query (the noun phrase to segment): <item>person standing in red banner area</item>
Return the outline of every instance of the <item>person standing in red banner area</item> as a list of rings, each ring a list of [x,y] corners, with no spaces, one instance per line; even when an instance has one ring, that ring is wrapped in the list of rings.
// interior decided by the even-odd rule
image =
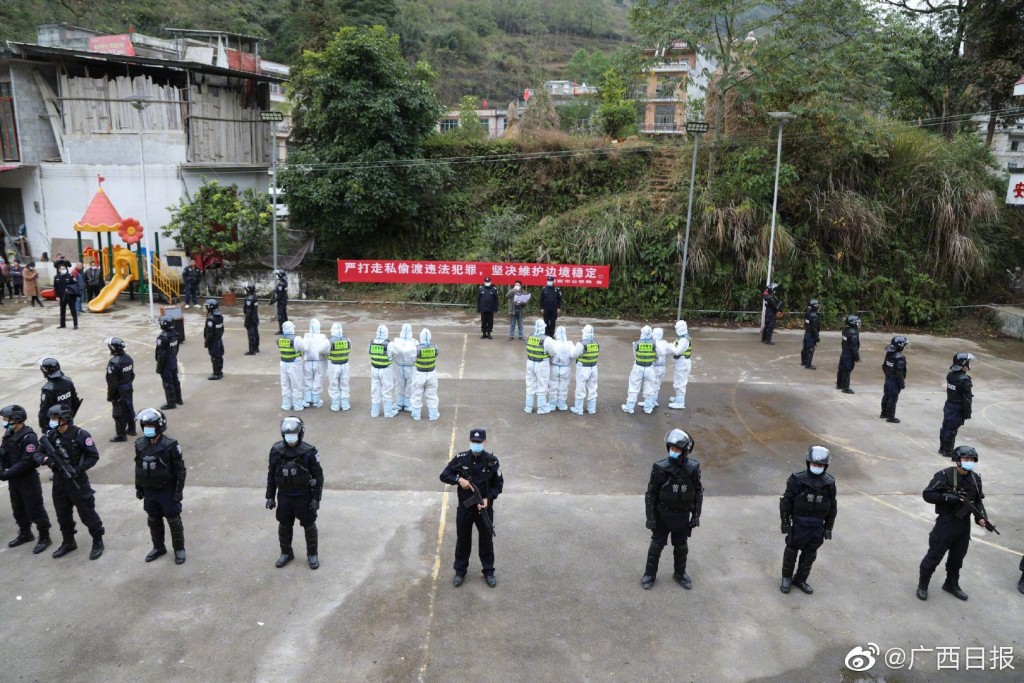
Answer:
[[[482,286],[478,288],[477,310],[481,316],[481,339],[491,339],[491,333],[493,329],[493,325],[494,313],[498,310],[499,297],[497,288],[493,285],[490,277],[486,277]]]
[[[513,287],[507,292],[508,306],[510,324],[508,340],[512,341],[518,326],[518,337],[520,341],[525,340],[523,329],[523,312],[526,304],[532,295],[523,291],[521,280],[516,280]]]
[[[550,275],[547,279],[547,284],[541,291],[540,301],[545,327],[545,334],[549,337],[554,338],[557,320],[562,303],[562,297],[560,289],[555,286],[555,277]]]

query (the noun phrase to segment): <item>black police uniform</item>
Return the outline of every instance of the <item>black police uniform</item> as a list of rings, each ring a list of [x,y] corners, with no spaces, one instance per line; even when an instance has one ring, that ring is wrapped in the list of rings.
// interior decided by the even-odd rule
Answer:
[[[890,346],[886,350],[883,368],[885,379],[884,383],[880,417],[895,420],[895,411],[900,393],[905,387],[905,381],[907,373],[907,366],[906,359],[903,353]]]
[[[971,419],[973,396],[973,383],[967,372],[962,366],[952,365],[946,377],[946,385],[947,395],[943,410],[943,420],[939,434],[940,443],[939,452],[945,455],[951,454],[954,448],[958,430],[966,420]]]
[[[40,449],[36,455],[36,462],[41,465],[46,464],[54,471],[52,498],[64,545],[75,545],[76,526],[72,513],[76,509],[81,521],[87,528],[95,544],[101,544],[105,529],[95,507],[95,493],[91,487],[86,472],[99,461],[99,452],[89,432],[71,423],[62,435],[57,428],[47,431],[47,439],[75,473],[74,479],[69,479],[59,467]]]
[[[40,480],[37,470],[38,464],[35,459],[40,449],[36,433],[29,425],[24,424],[17,432],[10,428],[6,430],[0,443],[0,479],[8,482],[9,495],[13,514],[21,535],[26,537],[31,535],[31,524],[35,523],[40,536],[41,546],[43,538],[49,539],[49,529],[51,525],[44,504]]]
[[[768,344],[772,344],[772,338],[777,319],[777,314],[781,311],[783,306],[782,302],[773,291],[766,289],[763,293],[763,299],[765,306],[765,323],[762,332],[762,343]]]
[[[562,306],[562,295],[559,287],[547,285],[541,289],[540,304],[545,325],[545,334],[552,338],[555,336],[556,324],[559,310]]]
[[[458,453],[447,465],[439,477],[443,483],[457,485],[458,506],[456,520],[457,538],[455,552],[454,570],[457,575],[463,576],[467,573],[472,549],[472,528],[477,527],[479,556],[485,576],[494,576],[494,555],[493,538],[481,515],[487,514],[493,528],[495,500],[502,492],[504,483],[498,459],[491,453],[484,450],[479,455],[467,450]],[[484,511],[466,508],[463,504],[473,493],[458,486],[458,481],[460,477],[472,482],[483,498],[489,501]]]
[[[279,325],[279,330],[277,334],[283,334],[282,324],[288,320],[287,307],[288,302],[287,281],[281,277],[279,280],[270,299],[269,304],[273,305],[276,303],[277,320]]]
[[[279,540],[282,555],[293,555],[292,546],[294,524],[297,519],[304,530],[307,556],[318,556],[318,531],[316,526],[317,514],[323,491],[324,477],[316,447],[302,441],[291,447],[283,440],[274,444],[270,451],[266,494],[265,498],[269,501],[276,499],[276,518],[279,523]]]
[[[859,332],[856,326],[848,325],[842,330],[842,348],[837,371],[837,388],[851,393],[850,388],[850,376],[855,366],[855,363],[860,361],[860,352]]]
[[[148,437],[139,437],[135,442],[135,477],[136,497],[144,501],[144,509],[148,516],[148,524],[155,550],[166,550],[164,543],[165,535],[163,520],[166,519],[171,533],[172,546],[175,552],[184,551],[184,531],[181,517],[183,494],[187,471],[179,442],[166,434],[161,434],[155,443]]]
[[[809,307],[805,313],[803,345],[801,353],[801,363],[803,367],[809,368],[813,369],[813,357],[816,349],[816,345],[820,342],[820,319],[817,311]]]
[[[498,308],[499,297],[497,288],[493,285],[483,285],[478,288],[477,310],[481,316],[481,326],[482,338],[491,338],[491,334],[493,327],[494,315]]]
[[[160,374],[166,402],[165,409],[172,408],[178,405],[183,405],[177,358],[179,347],[179,341],[176,329],[162,330],[156,340],[155,355],[157,373]]]
[[[82,402],[78,395],[74,384],[70,377],[58,371],[55,377],[49,378],[42,390],[39,414],[40,429],[45,433],[49,428],[49,410],[53,405],[61,404],[70,409],[73,415],[76,414]]]
[[[81,294],[76,279],[69,270],[63,274],[57,274],[54,278],[54,289],[60,305],[60,328],[66,328],[66,311],[70,307],[73,322],[73,326],[76,330],[78,326],[77,299]]]
[[[223,375],[224,344],[222,340],[224,332],[224,319],[218,308],[208,313],[204,329],[204,345],[207,349],[212,363],[212,373],[208,379],[220,379]]]
[[[677,459],[665,458],[656,462],[653,466],[645,497],[646,515],[649,527],[654,522],[644,575],[656,578],[660,557],[671,536],[674,553],[674,577],[681,580],[686,571],[688,551],[688,539],[694,527],[698,525],[703,503],[704,492],[699,461],[688,456],[682,456]]]
[[[780,501],[780,511],[783,528],[787,532],[782,571],[783,578],[790,579],[798,586],[806,582],[817,554],[826,537],[830,538],[837,514],[837,491],[834,477],[826,471],[820,475],[814,475],[806,468],[791,474],[787,481],[786,489]]]
[[[920,586],[926,588],[932,575],[946,553],[946,586],[958,586],[959,574],[970,543],[972,512],[953,492],[961,494],[981,510],[984,497],[981,476],[972,471],[963,476],[956,466],[937,471],[928,486],[922,493],[924,500],[934,505],[937,516],[934,527],[929,535],[929,549],[920,564]],[[975,514],[975,522],[980,518]]]
[[[243,303],[244,319],[244,326],[247,332],[248,344],[248,356],[259,352],[259,319],[258,312],[259,300],[255,293],[246,296]]]
[[[115,423],[116,437],[123,437],[136,434],[133,398],[134,365],[131,356],[124,352],[110,356],[108,363],[106,375],[107,391],[107,401],[112,404],[112,417]]]

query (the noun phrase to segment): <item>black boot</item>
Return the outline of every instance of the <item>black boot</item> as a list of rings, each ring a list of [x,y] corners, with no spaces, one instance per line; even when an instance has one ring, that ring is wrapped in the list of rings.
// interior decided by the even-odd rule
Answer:
[[[960,600],[964,601],[968,600],[968,595],[959,587],[959,572],[953,572],[947,571],[947,576],[945,581],[942,586],[943,590],[953,595]]]
[[[101,534],[93,537],[93,542],[89,557],[90,560],[95,560],[102,556],[104,550],[104,546]]]
[[[782,570],[782,581],[780,587],[781,592],[787,594],[790,592],[790,588],[792,584],[792,578],[795,568],[798,553],[797,549],[787,546],[784,551]]]
[[[37,525],[38,535],[38,541],[36,545],[33,549],[33,554],[40,554],[52,544],[49,532],[49,527],[45,528],[38,528]]]
[[[310,569],[315,570],[319,567],[318,552],[318,531],[315,524],[311,524],[304,528],[308,562]]]
[[[685,589],[690,590],[692,587],[692,582],[686,571],[686,564],[688,553],[688,546],[684,544],[674,546],[674,570],[673,579]]]
[[[807,581],[812,566],[816,558],[817,550],[808,551],[804,549],[800,554],[799,562],[793,580],[793,584],[807,594],[812,594],[813,590]]]
[[[8,542],[8,547],[13,548],[36,539],[32,533],[30,527],[19,530],[18,536]]]
[[[133,419],[126,423],[126,436],[137,436],[136,426],[134,417]]]
[[[176,408],[173,385],[165,384],[163,386],[165,394],[165,404],[161,406],[161,410],[167,410]]]
[[[650,589],[655,582],[661,553],[662,553],[664,546],[660,546],[652,541],[649,546],[646,566],[644,575],[641,579],[641,586],[645,589]]]
[[[1020,580],[1018,581],[1017,586],[1018,591],[1024,594],[1024,572],[1022,572],[1022,575]]]
[[[175,564],[180,565],[186,561],[185,542],[183,524],[180,515],[168,519],[168,526],[170,530],[171,539],[175,557]]]
[[[928,572],[922,569],[919,576],[919,582],[916,593],[917,598],[923,601],[927,600],[928,592],[928,588],[932,574],[932,572]]]
[[[807,359],[805,367],[808,369],[814,370],[817,368],[813,364],[813,356],[815,352],[815,348],[812,347],[808,352]]]
[[[148,524],[153,545],[153,549],[146,555],[145,560],[148,563],[166,554],[164,522],[162,518],[158,516],[148,516]]]
[[[174,385],[174,402],[178,405],[183,405],[183,402],[181,392],[181,388],[180,381],[175,380]]]
[[[61,544],[55,552],[51,556],[58,559],[77,549],[77,545],[74,539],[73,531],[70,536],[64,536]]]
[[[276,568],[282,568],[295,558],[292,550],[293,526],[286,527],[279,524],[279,541],[281,550],[281,554],[275,564]]]

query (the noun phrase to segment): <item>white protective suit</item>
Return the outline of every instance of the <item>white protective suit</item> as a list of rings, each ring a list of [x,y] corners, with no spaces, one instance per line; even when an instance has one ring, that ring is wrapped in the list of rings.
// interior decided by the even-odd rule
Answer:
[[[582,415],[585,401],[589,414],[595,414],[598,391],[598,367],[596,363],[591,366],[584,365],[580,360],[589,344],[598,344],[594,338],[594,328],[588,324],[582,329],[582,340],[575,345],[572,352],[572,358],[577,361],[576,370],[575,404],[570,410],[575,414]]]
[[[664,330],[660,327],[653,330],[652,336],[655,341],[657,358],[654,365],[656,377],[655,383],[654,404],[657,408],[660,404],[659,399],[660,391],[667,368],[667,358],[673,354],[673,347],[671,343],[664,340]]]
[[[417,352],[417,342],[412,335],[412,326],[406,322],[401,329],[400,336],[391,341],[389,348],[389,353],[394,361],[392,368],[394,376],[394,384],[395,406],[396,410],[410,410],[410,402],[409,398],[412,388],[412,383],[416,371],[414,366]]]
[[[547,398],[550,370],[550,365],[546,352],[542,360],[531,360],[529,356],[530,350],[530,340],[538,342],[542,351],[546,337],[545,332],[546,326],[543,320],[536,320],[534,332],[528,340],[527,347],[528,357],[526,363],[526,372],[525,376],[526,386],[525,412],[529,413],[533,412],[534,396],[537,395],[537,414],[545,414],[552,411],[547,402]]]
[[[654,364],[643,366],[635,362],[629,376],[627,402],[620,407],[624,412],[633,413],[638,396],[642,389],[644,400],[644,412],[649,414],[653,412],[656,389],[656,377]],[[635,358],[638,345],[645,342],[654,345],[653,332],[650,326],[644,326],[641,330],[640,339],[632,344]]]
[[[414,376],[411,383],[410,412],[414,420],[420,420],[424,399],[428,409],[428,419],[433,422],[439,419],[438,383],[436,370],[423,371],[418,369],[414,369]],[[420,343],[416,348],[417,357],[424,351],[433,350],[436,363],[437,349],[431,342],[431,331],[425,327],[420,334]]]
[[[386,367],[381,368],[375,367],[371,364],[370,372],[371,378],[371,417],[379,417],[383,402],[384,417],[389,418],[395,416],[398,412],[393,405],[394,374],[390,364]],[[388,341],[388,329],[386,325],[380,324],[377,330],[377,336],[368,347],[369,348],[375,345],[383,345],[385,349],[385,355],[390,360],[394,357]]]
[[[691,350],[691,343],[687,323],[680,319],[675,325],[677,338],[673,345],[674,369],[673,385],[675,393],[669,404],[670,409],[685,409],[686,390],[692,367],[692,360],[688,357]]]
[[[351,361],[343,363],[328,362],[328,393],[331,399],[331,411],[337,411],[342,410],[346,411],[350,409],[350,373]],[[347,342],[351,353],[351,342],[344,335],[341,322],[335,322],[331,328],[331,336],[328,341],[330,350],[336,341],[342,341]]]
[[[550,370],[547,400],[549,410],[568,410],[567,400],[571,376],[572,354],[575,345],[567,339],[566,331],[564,326],[557,326],[554,339],[546,338],[544,342],[544,348],[550,357]]]
[[[320,322],[315,318],[310,320],[309,331],[304,337],[304,349],[302,353],[303,376],[304,386],[303,400],[305,407],[322,407],[323,403],[321,397],[323,378],[326,373],[326,355],[329,349],[329,343],[327,337],[320,332]]]
[[[300,411],[304,409],[303,394],[303,363],[300,356],[293,361],[280,361],[280,377],[282,400],[281,409]],[[295,337],[295,325],[290,321],[285,321],[282,325],[283,338],[292,340],[295,349],[301,353],[305,350],[305,339]]]

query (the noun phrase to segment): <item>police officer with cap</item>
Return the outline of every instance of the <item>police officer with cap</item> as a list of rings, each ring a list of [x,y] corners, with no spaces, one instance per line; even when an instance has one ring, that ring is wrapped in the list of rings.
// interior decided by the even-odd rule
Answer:
[[[483,576],[489,587],[494,588],[497,582],[494,573],[494,550],[493,545],[494,503],[502,491],[504,482],[499,462],[493,453],[486,451],[486,429],[471,429],[470,434],[470,449],[458,453],[447,465],[440,476],[441,482],[457,486],[458,506],[456,519],[457,537],[455,553],[453,586],[461,587],[467,573],[472,549],[472,532],[474,525],[478,532],[478,546]],[[483,502],[467,508],[464,503],[474,496],[474,492],[478,492]]]
[[[159,410],[148,408],[139,413],[139,422],[144,434],[135,441],[135,483],[137,499],[143,500],[153,546],[152,550],[146,555],[145,562],[152,562],[166,553],[164,519],[170,531],[176,564],[183,564],[186,560],[183,522],[181,518],[183,494],[187,471],[180,445],[175,439],[166,434],[167,423],[166,416]]]
[[[48,431],[46,438],[75,475],[71,479],[43,449],[38,450],[35,457],[37,464],[49,466],[54,472],[52,498],[62,536],[62,543],[53,554],[53,558],[59,558],[78,548],[75,539],[76,529],[72,511],[77,510],[79,518],[88,529],[93,541],[89,559],[96,560],[103,554],[104,548],[103,540],[104,528],[101,520],[95,509],[95,493],[91,488],[86,472],[100,460],[98,450],[89,432],[73,424],[73,415],[70,409],[62,405],[54,405],[49,411]]]
[[[481,339],[492,339],[491,334],[493,327],[494,315],[498,308],[499,297],[497,288],[493,285],[490,276],[484,279],[484,284],[478,288],[477,310],[481,316]]]
[[[224,321],[223,316],[219,310],[219,303],[214,299],[207,299],[205,306],[208,313],[204,329],[204,345],[210,355],[212,366],[212,374],[208,376],[208,380],[219,380],[223,378],[223,368],[224,346],[222,339],[224,332]]]
[[[35,458],[39,450],[38,440],[33,428],[26,424],[28,416],[24,407],[12,404],[0,409],[0,424],[4,429],[0,446],[0,481],[7,481],[13,515],[19,529],[18,536],[8,543],[8,547],[16,547],[35,539],[31,531],[31,524],[35,523],[39,534],[37,544],[33,550],[34,555],[43,552],[51,543],[49,531],[51,525],[43,502],[42,491]]]
[[[940,444],[938,453],[947,457],[952,457],[953,448],[959,428],[963,425],[966,420],[971,419],[973,398],[973,383],[968,373],[970,369],[970,361],[975,358],[972,354],[964,352],[957,352],[954,357],[946,378],[946,386],[947,394],[943,409],[943,420],[939,434]]]
[[[989,521],[985,518],[984,497],[981,478],[975,469],[979,458],[976,449],[970,446],[958,446],[951,454],[955,464],[936,473],[922,494],[925,501],[934,505],[937,516],[934,526],[928,537],[929,545],[928,551],[920,563],[919,583],[916,594],[920,600],[926,600],[929,583],[932,575],[948,551],[945,567],[947,577],[941,589],[966,602],[968,596],[959,585],[960,571],[970,543],[970,517],[973,513],[975,523],[984,528]],[[969,501],[981,514],[970,509],[965,501]]]
[[[47,380],[42,390],[40,406],[38,417],[41,430],[45,433],[48,428],[49,416],[49,410],[52,406],[60,404],[67,406],[73,415],[77,414],[79,408],[82,402],[78,395],[74,384],[71,378],[61,372],[60,365],[56,359],[49,357],[40,360],[38,365],[42,373]]]
[[[277,507],[276,517],[279,524],[279,538],[281,554],[274,565],[280,569],[294,559],[292,547],[294,524],[296,518],[304,529],[308,564],[313,571],[319,567],[317,517],[323,490],[324,477],[316,447],[303,441],[304,433],[304,423],[298,416],[288,416],[281,421],[282,440],[275,443],[270,451],[266,495],[266,508],[272,510]]]
[[[276,310],[279,327],[278,335],[283,334],[282,324],[288,320],[287,307],[288,302],[287,281],[287,274],[282,269],[275,272],[278,280],[273,293],[269,301],[269,305],[276,305]]]
[[[860,361],[860,353],[859,328],[862,322],[858,316],[851,314],[846,317],[842,334],[842,348],[837,371],[837,383],[836,388],[847,394],[856,393],[850,387],[850,377],[856,363]]]
[[[248,351],[243,355],[254,355],[259,353],[259,317],[258,312],[259,300],[256,294],[256,286],[250,282],[245,285],[246,295],[243,302],[244,322],[244,326],[246,330],[248,342]]]
[[[907,373],[907,363],[903,352],[909,345],[909,341],[906,336],[899,335],[892,338],[890,344],[885,351],[885,358],[883,362],[883,372],[885,377],[881,407],[880,418],[884,418],[890,423],[900,423],[899,419],[895,417],[895,411],[900,392],[905,388],[905,381]]]
[[[803,346],[801,352],[801,365],[808,369],[816,369],[813,363],[813,356],[816,350],[816,346],[820,341],[820,324],[819,311],[820,305],[818,299],[810,299],[806,313],[805,311]]]
[[[109,440],[112,442],[127,442],[127,435],[136,436],[133,396],[134,367],[133,359],[125,352],[125,341],[118,337],[109,337],[104,340],[111,354],[106,373],[107,399],[112,405],[112,417],[114,421],[116,435]]]
[[[671,535],[674,552],[674,568],[673,579],[686,590],[692,589],[692,582],[686,571],[688,552],[688,539],[693,529],[699,526],[704,494],[699,461],[689,457],[695,443],[688,433],[680,429],[673,429],[664,437],[668,455],[654,464],[645,496],[647,529],[652,531],[645,570],[639,584],[646,590],[651,589],[655,583],[660,557]]]
[[[772,338],[776,324],[777,318],[783,307],[783,303],[776,294],[778,287],[778,283],[770,283],[764,291],[762,295],[764,305],[765,319],[764,326],[762,330],[762,343],[770,345],[774,345]]]
[[[830,462],[830,453],[827,448],[817,445],[809,448],[805,457],[806,468],[795,472],[788,478],[785,492],[780,499],[781,529],[786,536],[786,546],[783,558],[781,592],[789,594],[792,584],[807,594],[812,594],[814,589],[806,582],[819,549],[826,539],[831,539],[837,511],[837,491],[834,477],[826,471]]]
[[[548,276],[546,286],[542,288],[540,298],[540,304],[542,311],[545,328],[545,334],[549,337],[555,337],[557,319],[562,305],[562,295],[560,289],[555,286],[555,276]]]
[[[183,405],[178,368],[177,356],[179,348],[179,340],[177,332],[174,327],[174,321],[169,315],[160,316],[159,323],[161,331],[156,340],[155,349],[156,371],[161,377],[162,384],[165,394],[165,404],[161,406],[161,410],[175,409],[177,405]]]

